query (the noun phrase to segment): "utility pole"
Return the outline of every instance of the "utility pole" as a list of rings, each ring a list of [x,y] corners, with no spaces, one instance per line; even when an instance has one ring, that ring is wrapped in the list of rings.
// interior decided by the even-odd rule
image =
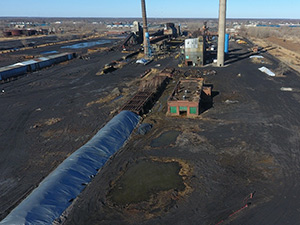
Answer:
[[[148,39],[149,38],[147,22],[146,9],[145,0],[141,0],[142,11],[143,23],[143,36],[144,42],[143,40],[144,46],[144,56],[147,57],[149,56],[149,52]]]
[[[224,66],[224,61],[225,55],[224,50],[225,52],[225,42],[226,24],[226,4],[227,0],[220,0],[219,7],[219,22],[218,27],[219,25],[218,34],[218,45],[217,62],[217,66],[221,67]]]

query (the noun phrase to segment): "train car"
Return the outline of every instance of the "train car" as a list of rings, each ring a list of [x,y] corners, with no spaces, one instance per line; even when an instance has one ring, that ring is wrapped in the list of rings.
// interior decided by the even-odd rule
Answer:
[[[68,60],[70,60],[74,58],[75,57],[75,53],[68,53],[67,56],[68,56]]]
[[[37,70],[38,70],[38,63],[37,61],[33,59],[34,60],[30,60],[18,63],[15,65],[26,66],[27,68],[27,72],[33,72]]]
[[[66,53],[60,53],[62,54],[51,55],[47,57],[50,58],[54,63],[58,63],[66,61],[68,61],[68,54]]]
[[[41,57],[35,60],[39,63],[38,64],[39,69],[44,69],[42,68],[50,67],[53,63],[53,61],[51,62],[50,58],[46,57]]]
[[[0,80],[5,80],[25,74],[27,71],[27,66],[20,65],[14,64],[12,65],[0,68]]]
[[[75,57],[75,53],[61,53],[59,54],[51,55],[46,57],[42,57],[18,63],[8,66],[0,68],[0,81],[2,80],[6,80],[10,78],[15,77],[26,74],[28,72],[33,72],[59,63],[73,59]]]

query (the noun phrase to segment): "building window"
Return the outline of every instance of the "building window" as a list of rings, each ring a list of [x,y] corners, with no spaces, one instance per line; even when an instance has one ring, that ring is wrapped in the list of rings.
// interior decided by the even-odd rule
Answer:
[[[190,114],[197,114],[197,108],[195,107],[190,107]]]
[[[187,107],[185,106],[180,106],[179,109],[181,111],[187,111]]]
[[[171,105],[170,110],[170,112],[173,114],[177,113],[177,107],[172,107]]]

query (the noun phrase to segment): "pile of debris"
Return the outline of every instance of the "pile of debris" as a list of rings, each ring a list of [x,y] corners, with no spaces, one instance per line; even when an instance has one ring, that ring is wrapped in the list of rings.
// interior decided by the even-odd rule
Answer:
[[[214,70],[210,69],[205,69],[207,70],[187,70],[184,74],[185,77],[191,77],[200,78],[204,76],[210,76],[215,75],[218,73]]]

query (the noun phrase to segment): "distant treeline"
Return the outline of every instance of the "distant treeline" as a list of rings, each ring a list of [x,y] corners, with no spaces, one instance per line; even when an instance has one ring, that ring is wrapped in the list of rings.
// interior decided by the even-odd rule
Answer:
[[[296,29],[293,27],[286,26],[276,27],[256,26],[258,27],[242,27],[240,31],[240,32],[243,36],[247,36],[259,38],[277,37],[280,38],[297,38],[297,40],[300,36],[300,29]]]

